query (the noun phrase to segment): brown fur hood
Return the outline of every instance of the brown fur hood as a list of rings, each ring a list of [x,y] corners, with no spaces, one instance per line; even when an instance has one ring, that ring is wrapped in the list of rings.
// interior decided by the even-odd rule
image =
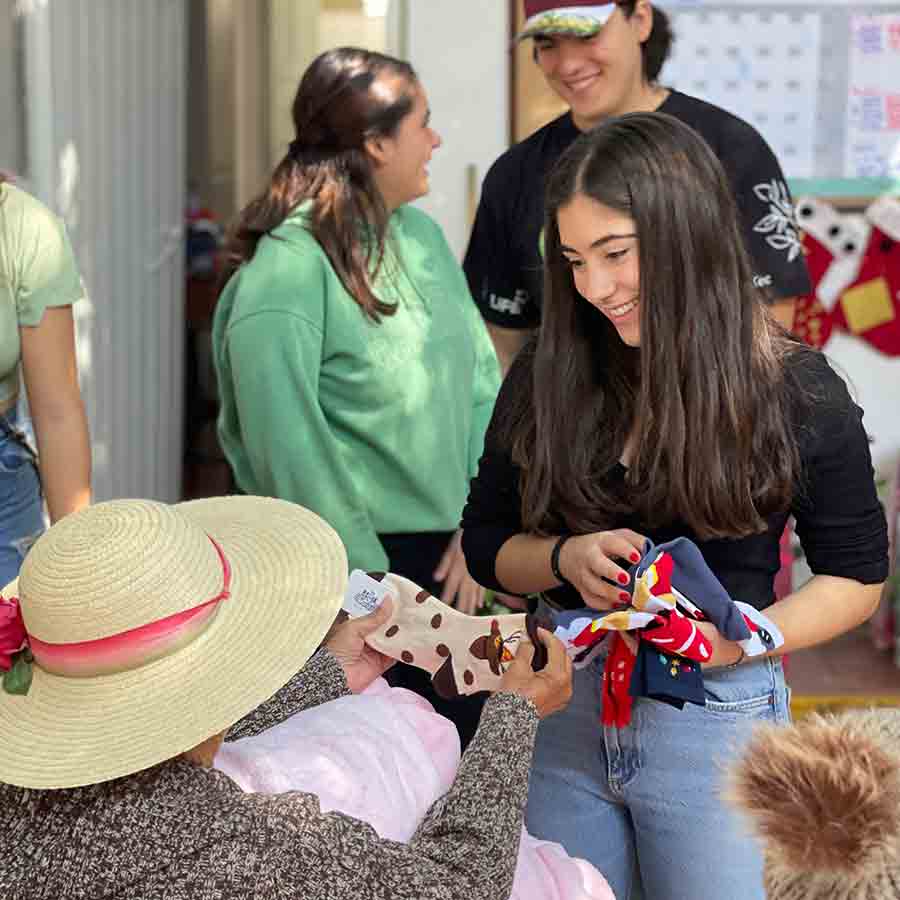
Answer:
[[[746,813],[765,845],[767,894],[770,900],[879,900],[900,897],[900,709],[876,709],[831,716],[813,716],[790,727],[764,726],[755,733],[742,757],[729,773],[729,793],[732,803]]]

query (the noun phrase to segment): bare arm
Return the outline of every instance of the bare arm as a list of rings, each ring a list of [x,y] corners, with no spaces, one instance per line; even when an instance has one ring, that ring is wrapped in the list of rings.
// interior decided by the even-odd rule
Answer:
[[[51,523],[89,504],[91,496],[91,458],[87,419],[78,382],[72,311],[70,306],[47,308],[38,326],[23,326],[20,330],[23,373],[40,456],[40,470]]]
[[[516,356],[533,334],[533,329],[511,329],[489,323],[486,323],[489,334],[493,342],[501,369],[501,373],[504,378]]]
[[[586,605],[598,609],[607,609],[619,602],[627,602],[629,595],[622,592],[629,579],[628,572],[614,560],[626,561],[628,565],[639,562],[646,538],[628,529],[615,530],[570,537],[562,546],[558,562],[560,572],[580,594]],[[520,594],[531,594],[557,587],[561,582],[553,575],[550,559],[558,536],[542,537],[522,533],[512,537],[502,545],[495,564],[497,580],[508,590]]]
[[[883,584],[862,584],[852,579],[826,575],[816,575],[785,599],[766,609],[766,614],[780,629],[785,639],[785,644],[768,655],[776,656],[827,642],[863,623],[873,615],[879,603]],[[714,666],[732,663],[741,656],[739,645],[723,638],[715,628],[703,622],[700,627],[712,641],[714,652],[708,664]]]

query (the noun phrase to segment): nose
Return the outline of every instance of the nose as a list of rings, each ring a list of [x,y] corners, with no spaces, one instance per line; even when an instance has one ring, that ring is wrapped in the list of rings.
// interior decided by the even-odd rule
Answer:
[[[432,129],[432,145],[433,149],[438,149],[442,145],[443,141],[441,136],[436,130]]]
[[[557,49],[557,64],[556,68],[558,76],[567,77],[578,73],[583,63],[584,57],[584,53],[579,41],[561,39]]]
[[[615,294],[617,286],[615,278],[601,267],[588,267],[585,281],[582,286],[582,293],[588,301],[596,305],[605,303]]]

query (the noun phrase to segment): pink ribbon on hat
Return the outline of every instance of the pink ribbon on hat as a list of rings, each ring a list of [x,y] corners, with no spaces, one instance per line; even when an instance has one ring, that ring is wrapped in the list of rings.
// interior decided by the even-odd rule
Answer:
[[[195,607],[129,630],[100,639],[69,643],[49,643],[29,635],[28,642],[36,664],[48,673],[71,677],[88,677],[113,674],[137,668],[186,646],[202,632],[218,610],[218,604],[230,596],[231,567],[221,548],[213,538],[208,536],[219,556],[223,571],[223,587],[219,594]]]

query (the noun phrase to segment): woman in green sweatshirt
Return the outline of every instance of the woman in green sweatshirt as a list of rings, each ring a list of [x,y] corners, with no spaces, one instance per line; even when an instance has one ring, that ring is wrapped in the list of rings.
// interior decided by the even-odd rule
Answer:
[[[489,337],[468,291],[466,280],[437,223],[408,203],[428,192],[428,162],[441,140],[430,126],[427,98],[412,68],[402,61],[364,50],[342,48],[321,54],[302,77],[291,111],[296,135],[265,192],[242,212],[229,245],[227,280],[218,302],[213,331],[214,357],[221,397],[219,436],[240,491],[292,500],[314,510],[336,529],[347,548],[351,568],[394,571],[422,584],[468,613],[474,611],[482,591],[469,576],[459,549],[458,524],[499,386],[499,368]]]

